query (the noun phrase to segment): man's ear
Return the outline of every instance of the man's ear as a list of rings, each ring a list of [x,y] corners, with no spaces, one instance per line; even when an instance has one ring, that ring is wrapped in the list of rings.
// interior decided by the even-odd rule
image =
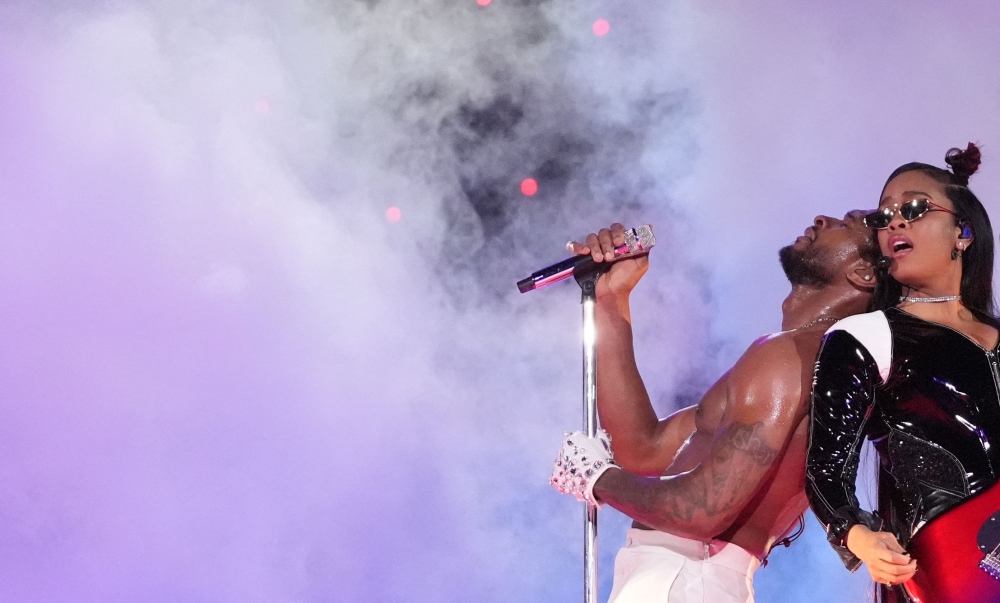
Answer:
[[[858,288],[869,292],[874,290],[877,278],[873,264],[863,259],[859,258],[848,267],[847,272],[847,280]]]

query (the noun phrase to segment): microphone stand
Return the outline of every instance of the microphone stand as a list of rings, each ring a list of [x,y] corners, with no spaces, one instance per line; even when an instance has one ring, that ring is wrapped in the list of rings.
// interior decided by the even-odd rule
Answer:
[[[595,437],[598,426],[596,380],[596,283],[601,274],[611,268],[608,263],[586,266],[580,266],[574,269],[573,276],[582,290],[583,326],[583,430],[590,437]],[[585,502],[583,558],[584,556],[584,603],[598,603],[598,567],[597,542],[598,520],[596,507]]]
[[[583,320],[584,432],[590,437],[595,437],[598,428],[596,376],[596,284],[600,275],[611,268],[610,262],[595,263],[584,256],[576,256],[538,271],[516,283],[522,294],[562,280],[572,274],[582,291]],[[598,593],[597,523],[597,508],[586,503],[584,530],[584,603],[597,603]],[[649,224],[626,230],[624,234],[625,244],[615,249],[615,255],[634,256],[647,253],[657,243]]]

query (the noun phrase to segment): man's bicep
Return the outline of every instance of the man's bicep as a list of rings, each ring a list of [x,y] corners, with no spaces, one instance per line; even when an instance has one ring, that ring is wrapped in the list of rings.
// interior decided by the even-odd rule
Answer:
[[[729,383],[730,408],[727,418],[729,424],[748,426],[739,431],[748,435],[752,430],[754,442],[766,443],[768,449],[781,451],[789,436],[806,414],[807,406],[803,404],[804,393],[808,393],[808,387],[812,371],[813,359],[804,364],[794,348],[783,341],[773,341],[761,346],[757,354],[741,360],[732,372]]]
[[[714,438],[714,433],[707,433],[697,430],[695,426],[695,415],[696,407],[691,407],[683,410],[688,411],[690,420],[687,433],[679,446],[675,448],[675,452],[672,456],[672,460],[663,472],[663,475],[677,475],[691,470],[703,462],[709,456]]]
[[[725,418],[728,371],[704,394],[697,404],[682,409],[660,421],[657,449],[665,463],[657,468],[656,475],[674,475],[691,470],[706,459],[711,450],[711,443]]]
[[[712,538],[726,530],[757,491],[764,477],[779,455],[779,449],[772,446],[762,434],[766,429],[763,422],[747,423],[732,421],[712,437],[708,456],[691,471],[662,480],[657,486],[658,494],[655,500],[655,512],[638,518],[657,528],[675,531],[696,538]]]
[[[798,422],[796,418],[800,412],[798,374],[787,370],[787,365],[773,364],[766,366],[755,366],[753,371],[735,369],[730,378],[730,408],[725,420],[715,433],[708,458],[694,471],[705,473],[706,487],[713,492],[715,503],[712,510],[718,513],[726,513],[738,509],[757,492],[764,478],[778,460],[782,451]]]
[[[756,342],[744,355],[731,370],[710,388],[694,408],[694,431],[677,453],[665,473],[673,475],[698,469],[705,470],[712,464],[727,462],[733,455],[732,438],[747,438],[752,429],[751,445],[756,444],[760,437],[767,434],[767,420],[774,416],[775,406],[774,396],[782,387],[775,387],[774,364],[766,362],[773,359],[774,354],[763,354],[770,351]],[[775,434],[775,439],[780,440],[782,434]],[[736,480],[727,480],[731,487]],[[772,448],[780,450],[780,444]]]
[[[721,421],[708,436],[708,453],[696,468],[643,487],[643,504],[632,504],[623,497],[616,499],[617,507],[650,526],[698,538],[711,538],[725,531],[759,490],[766,477],[778,461],[786,443],[798,422],[794,420],[796,412],[802,412],[798,397],[802,387],[794,362],[776,363],[775,359],[787,357],[747,353],[726,379],[725,401],[724,412],[720,413]],[[605,495],[614,497],[607,489]]]
[[[743,503],[757,492],[764,477],[774,464],[780,453],[780,447],[774,445],[767,436],[768,426],[762,421],[747,423],[735,420],[713,440],[711,455],[694,471],[706,473],[706,487],[713,492],[714,504],[707,509],[710,514],[726,513],[742,508]]]

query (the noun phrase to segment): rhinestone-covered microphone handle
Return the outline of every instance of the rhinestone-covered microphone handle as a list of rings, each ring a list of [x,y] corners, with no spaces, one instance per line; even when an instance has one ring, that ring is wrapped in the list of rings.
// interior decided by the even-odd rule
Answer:
[[[522,294],[564,280],[572,276],[575,268],[588,262],[593,263],[591,256],[578,255],[535,272],[530,276],[517,283],[518,288]],[[615,260],[642,254],[649,252],[656,242],[651,225],[644,225],[628,229],[624,232],[625,244],[615,249]]]

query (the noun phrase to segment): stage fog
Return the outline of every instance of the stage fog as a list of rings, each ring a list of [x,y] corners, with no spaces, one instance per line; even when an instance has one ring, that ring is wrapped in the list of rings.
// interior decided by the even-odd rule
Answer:
[[[855,0],[823,6],[776,0],[766,4],[565,0],[344,0],[31,3],[14,0],[0,7],[0,265],[3,344],[0,348],[0,591],[9,602],[540,602],[580,599],[581,507],[546,484],[562,433],[580,426],[580,291],[569,283],[521,296],[515,281],[565,256],[565,241],[614,222],[654,225],[659,240],[633,306],[640,365],[656,406],[663,413],[693,403],[755,337],[780,328],[780,301],[789,291],[776,257],[816,216],[875,206],[887,173],[906,160],[940,164],[947,147],[980,141],[985,163],[973,186],[990,211],[1000,210],[1000,83],[995,5],[984,0],[960,7],[893,2],[877,7]],[[841,603],[865,598],[868,576],[847,574],[811,518],[805,536],[758,573],[758,601]],[[602,593],[610,590],[612,561],[628,522],[611,510],[601,513]]]

